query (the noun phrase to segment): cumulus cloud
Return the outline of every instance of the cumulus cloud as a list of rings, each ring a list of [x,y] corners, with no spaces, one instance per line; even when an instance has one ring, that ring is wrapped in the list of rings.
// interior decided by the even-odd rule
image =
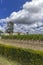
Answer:
[[[9,18],[15,22],[16,23],[18,23],[29,24],[29,25],[37,22],[43,22],[43,0],[34,0],[30,2],[26,2],[23,6],[23,9],[17,12],[13,12],[10,16]]]
[[[23,5],[23,9],[17,12],[12,12],[10,16],[5,19],[2,20],[8,21],[12,20],[13,21],[16,23],[17,23],[30,24],[41,21],[42,23],[43,19],[43,0],[32,0],[31,2],[27,2]]]
[[[4,22],[8,21],[12,21],[17,24],[28,24],[28,26],[29,26],[31,27],[27,27],[29,29],[33,30],[33,31],[37,29],[37,27],[39,27],[43,25],[43,0],[33,0],[30,2],[26,2],[23,6],[22,10],[20,10],[17,12],[12,12],[10,16],[5,19],[1,19],[0,21],[6,21]],[[25,28],[26,30],[26,26],[27,25],[24,26]],[[23,25],[21,25],[21,26],[22,26]],[[18,25],[18,27],[19,27],[19,26]]]

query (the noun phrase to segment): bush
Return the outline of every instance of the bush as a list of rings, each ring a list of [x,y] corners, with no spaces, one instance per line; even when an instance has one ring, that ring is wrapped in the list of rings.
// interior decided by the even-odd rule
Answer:
[[[36,51],[29,49],[24,49],[11,46],[4,45],[0,45],[0,55],[1,55],[8,58],[9,59],[15,60],[21,63],[21,65],[43,65],[43,52],[41,51]]]

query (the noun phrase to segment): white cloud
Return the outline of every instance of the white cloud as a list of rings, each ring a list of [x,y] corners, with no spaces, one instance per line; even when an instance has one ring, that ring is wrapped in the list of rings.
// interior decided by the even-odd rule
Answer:
[[[12,12],[10,16],[5,19],[1,19],[1,20],[6,21],[10,21],[10,20],[15,22],[16,23],[20,23],[29,24],[29,25],[36,22],[40,22],[41,21],[42,23],[43,19],[43,0],[32,0],[31,2],[27,2],[23,5],[23,9],[17,12]]]
[[[27,28],[26,27],[26,25],[23,27],[26,29],[29,29],[30,31],[30,28],[32,32],[32,30],[36,30],[32,28],[36,27],[34,28],[39,27],[42,25],[43,25],[43,0],[32,0],[31,2],[27,2],[23,5],[23,9],[17,12],[12,12],[10,16],[5,19],[1,19],[0,21],[6,21],[4,22],[9,21],[14,21],[16,23],[20,24],[28,24]],[[18,25],[18,29],[21,29],[19,27]],[[29,28],[29,26],[30,26],[30,27]],[[39,31],[38,30],[38,32],[39,32]]]
[[[34,0],[30,2],[26,2],[23,6],[23,9],[17,12],[13,12],[10,16],[9,19],[15,21],[13,22],[18,23],[29,24],[29,25],[36,22],[40,22],[41,21],[42,23],[43,19],[43,0],[36,0],[38,1]]]
[[[1,25],[0,28],[0,30],[4,32],[5,31],[5,27],[4,29]]]

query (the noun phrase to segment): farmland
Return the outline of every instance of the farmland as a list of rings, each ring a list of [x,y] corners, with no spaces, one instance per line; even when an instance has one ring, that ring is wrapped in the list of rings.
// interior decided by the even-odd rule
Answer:
[[[7,45],[4,45],[0,44],[0,55],[8,59],[9,61],[9,59],[15,62],[15,61],[21,64],[22,65],[43,65],[43,51],[34,50],[28,49],[24,48],[26,49],[15,47]]]
[[[11,61],[11,60],[4,57],[0,55],[0,65],[19,65],[21,64],[16,61]]]
[[[38,50],[43,50],[43,34],[33,34],[29,35],[2,35],[2,39],[0,41],[1,44],[5,44],[14,46],[18,47],[27,48]]]
[[[43,35],[37,34],[39,35],[34,35],[36,34],[32,35],[15,35],[13,36],[14,35],[5,36],[4,34],[0,40],[0,55],[5,58],[8,59],[7,61],[10,59],[9,63],[11,62],[10,61],[15,65],[19,64],[17,65],[21,64],[19,65],[43,65]],[[13,61],[14,61],[14,62],[13,63]],[[15,62],[16,62],[16,63],[15,64]],[[11,65],[12,64],[10,64],[10,65]],[[8,65],[9,65],[9,64],[8,64]]]
[[[3,40],[4,39],[12,39],[23,40],[38,40],[41,41],[39,40],[43,41],[43,34],[31,34],[27,35],[29,34],[25,35],[21,35],[19,34],[17,35],[3,35],[1,36]]]

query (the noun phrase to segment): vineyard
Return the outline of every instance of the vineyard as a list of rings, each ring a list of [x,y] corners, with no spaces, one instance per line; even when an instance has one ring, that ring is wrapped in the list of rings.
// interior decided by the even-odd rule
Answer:
[[[1,36],[3,40],[4,39],[12,39],[23,40],[39,40],[43,41],[43,34],[31,34],[27,35],[3,35]]]
[[[9,61],[14,61],[15,62],[16,60],[16,63],[13,63],[13,65],[18,65],[16,64],[21,65],[43,65],[43,34],[33,34],[35,35],[32,34],[30,35],[2,35],[0,41],[0,56],[5,57],[3,58],[9,59],[6,61],[11,60]],[[11,63],[10,65],[12,65]],[[5,65],[5,64],[4,63],[4,65]],[[8,65],[9,65],[9,64],[8,63]]]

